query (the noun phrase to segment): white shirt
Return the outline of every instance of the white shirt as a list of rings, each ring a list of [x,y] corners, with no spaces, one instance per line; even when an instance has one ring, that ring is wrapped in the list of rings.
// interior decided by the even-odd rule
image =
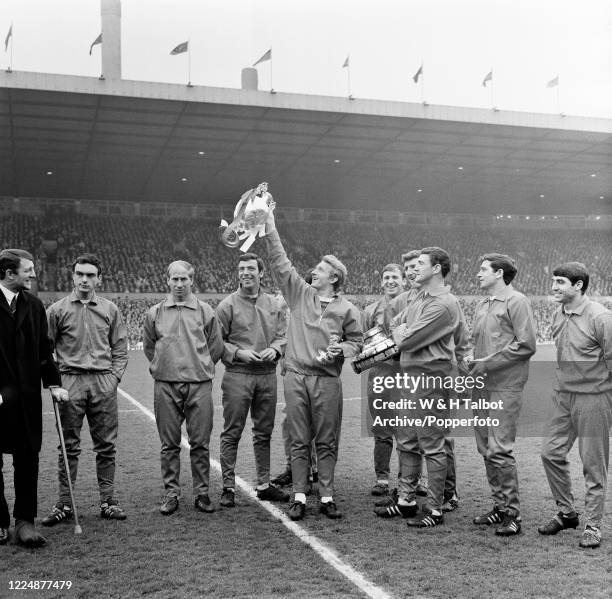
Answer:
[[[7,288],[1,284],[0,283],[0,288],[2,291],[6,299],[9,306],[10,306],[12,301],[14,297],[18,295]],[[3,402],[2,396],[0,393],[0,406]]]
[[[2,291],[4,295],[9,306],[10,306],[13,299],[15,297],[19,294],[15,293],[0,283],[0,288]]]

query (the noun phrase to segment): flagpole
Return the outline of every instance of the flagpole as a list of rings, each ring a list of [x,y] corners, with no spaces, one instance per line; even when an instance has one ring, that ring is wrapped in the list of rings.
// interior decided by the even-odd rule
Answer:
[[[494,108],[494,78],[492,74],[490,84],[491,82],[490,90],[491,108]],[[493,74],[493,67],[491,67],[491,71],[489,71]]]
[[[557,88],[557,105],[558,113],[561,114],[562,114],[560,102],[560,79],[558,79]]]
[[[188,81],[187,86],[191,88],[191,48],[190,37],[188,40]]]
[[[270,47],[270,84],[271,92],[274,92],[273,83],[273,77],[272,58],[272,47]]]
[[[12,72],[13,56],[13,40],[14,36],[13,23],[11,23],[11,37],[10,41],[11,47],[10,57],[9,72]]]
[[[422,104],[425,104],[425,98],[424,77],[424,62],[422,59],[421,66],[421,100]]]
[[[352,96],[351,91],[351,84],[350,69],[351,71],[350,60],[349,63],[347,67],[347,76],[348,92],[348,96],[350,100]]]

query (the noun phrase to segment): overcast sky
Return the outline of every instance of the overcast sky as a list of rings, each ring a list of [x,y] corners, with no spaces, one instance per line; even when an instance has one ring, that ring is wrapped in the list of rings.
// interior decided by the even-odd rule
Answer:
[[[258,66],[260,89],[274,88],[280,92],[340,96],[348,95],[348,70],[341,67],[350,53],[350,91],[355,97],[388,100],[475,107],[496,107],[503,109],[612,118],[612,0],[132,0],[122,0],[122,78],[185,84],[187,75],[187,55],[169,56],[171,48],[190,38],[193,85],[239,88],[241,68],[250,66],[271,47],[273,60]],[[89,46],[100,32],[100,0],[0,0],[0,66],[9,66],[11,46],[4,52],[4,40],[13,22],[12,68],[18,70],[96,76],[101,73],[100,46],[89,57]],[[424,66],[424,89],[411,78],[423,62]],[[493,99],[490,88],[482,87],[483,78],[493,68]],[[559,75],[559,88],[547,88],[546,83]]]

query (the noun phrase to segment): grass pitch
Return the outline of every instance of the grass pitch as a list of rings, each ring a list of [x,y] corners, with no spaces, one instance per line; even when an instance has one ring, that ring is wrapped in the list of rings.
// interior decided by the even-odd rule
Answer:
[[[247,496],[238,493],[238,507],[207,515],[194,512],[188,452],[182,451],[183,498],[178,513],[163,518],[157,510],[163,492],[159,463],[159,441],[154,423],[125,399],[120,398],[120,431],[118,449],[117,496],[129,514],[127,522],[102,521],[99,516],[94,460],[88,431],[85,426],[76,495],[84,535],[75,537],[73,522],[45,530],[49,543],[43,550],[26,550],[14,545],[0,547],[0,597],[231,597],[362,597],[362,592]],[[612,575],[611,500],[608,496],[602,548],[590,552],[577,548],[581,530],[565,531],[552,538],[540,536],[535,528],[556,511],[539,458],[541,440],[537,435],[550,395],[550,369],[533,365],[523,413],[526,426],[516,445],[523,509],[523,533],[510,539],[495,537],[493,529],[472,526],[471,517],[490,508],[483,463],[470,436],[456,437],[460,510],[446,516],[446,524],[431,530],[408,530],[403,520],[382,520],[374,517],[369,489],[373,483],[372,439],[362,436],[360,381],[346,366],[343,376],[345,402],[340,456],[336,472],[337,502],[346,517],[333,522],[318,514],[316,498],[311,497],[302,527],[333,549],[338,556],[394,597],[559,597],[609,597]],[[56,500],[56,435],[52,410],[47,396],[44,419],[45,430],[40,468],[39,511],[42,516]],[[121,388],[152,410],[152,384],[142,352],[130,352],[130,363]],[[71,591],[10,591],[9,581],[72,580]],[[239,449],[237,474],[249,482],[254,479],[251,434],[248,424]],[[215,424],[211,441],[211,458],[218,460],[221,419],[219,371],[214,386]],[[577,506],[584,504],[583,478],[575,449],[570,456]],[[284,459],[280,436],[281,404],[273,440],[273,474],[283,469]],[[221,491],[220,473],[211,469],[211,497],[216,504]],[[12,499],[10,456],[5,456],[4,472],[10,504]],[[542,347],[537,356],[543,365],[555,350]],[[398,469],[395,457],[391,471]]]

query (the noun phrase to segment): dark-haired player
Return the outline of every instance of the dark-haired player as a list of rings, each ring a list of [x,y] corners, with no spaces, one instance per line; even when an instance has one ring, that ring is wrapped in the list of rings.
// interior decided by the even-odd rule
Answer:
[[[127,516],[116,500],[114,487],[116,443],[118,430],[117,388],[127,365],[127,331],[119,310],[114,303],[96,294],[96,288],[101,281],[102,269],[99,259],[94,254],[82,254],[72,264],[74,289],[70,295],[52,304],[47,311],[49,334],[54,344],[64,387],[68,390],[71,401],[59,405],[72,485],[76,482],[83,419],[87,417],[96,459],[96,469],[100,498],[100,515],[106,519],[124,520]],[[58,458],[59,500],[42,522],[49,527],[73,517],[73,513],[63,457],[60,450]]]
[[[507,255],[496,253],[483,255],[477,276],[481,289],[489,296],[480,302],[476,308],[473,321],[474,360],[471,364],[471,375],[485,377],[485,388],[473,392],[473,397],[501,405],[501,409],[492,410],[476,410],[475,415],[484,418],[490,415],[499,421],[499,426],[475,427],[477,449],[484,459],[486,473],[494,504],[492,510],[473,519],[473,523],[480,525],[498,524],[496,535],[511,536],[520,533],[521,523],[517,468],[513,451],[524,386],[529,376],[529,360],[536,350],[535,326],[529,300],[512,286],[517,270],[514,260]]]
[[[553,319],[552,330],[557,350],[558,369],[554,389],[552,418],[548,423],[541,455],[548,481],[559,512],[547,523],[537,528],[542,535],[553,535],[566,528],[576,528],[579,523],[571,487],[568,453],[577,439],[585,481],[585,527],[579,546],[586,548],[595,548],[601,544],[601,524],[604,514],[609,458],[609,441],[612,424],[612,311],[585,296],[589,281],[589,274],[584,264],[577,262],[567,262],[553,269],[552,288],[554,300],[561,305]]]
[[[424,382],[427,376],[431,376],[431,380],[439,380],[452,375],[456,333],[462,328],[464,317],[458,301],[445,284],[445,278],[450,270],[451,263],[448,253],[439,247],[428,247],[421,250],[415,269],[415,281],[419,286],[419,293],[396,319],[398,325],[393,332],[393,338],[401,352],[400,364],[404,373]],[[443,523],[442,510],[447,469],[447,455],[445,447],[447,432],[443,426],[434,425],[397,427],[396,432],[401,475],[398,488],[399,497],[397,507],[408,520],[408,526],[421,527],[431,527]],[[437,419],[446,417],[449,391],[438,384],[426,384],[420,383],[410,397],[417,400],[417,408],[411,415],[417,418],[431,416]],[[415,518],[418,508],[415,497],[419,474],[421,470],[421,449],[425,457],[427,468],[431,509],[422,518]],[[421,400],[432,400],[429,408]],[[467,352],[469,345],[461,344]]]
[[[220,505],[224,507],[235,507],[235,468],[238,446],[249,412],[253,423],[253,443],[257,480],[256,491],[259,499],[274,501],[288,501],[289,495],[276,487],[270,485],[270,440],[274,426],[277,398],[276,366],[284,354],[287,326],[286,311],[277,298],[263,291],[261,281],[264,274],[264,263],[260,257],[252,253],[245,253],[238,258],[238,270],[239,288],[220,303],[216,311],[224,343],[223,362],[226,368],[221,385],[224,425],[220,438],[220,459],[223,481],[223,489]]]

